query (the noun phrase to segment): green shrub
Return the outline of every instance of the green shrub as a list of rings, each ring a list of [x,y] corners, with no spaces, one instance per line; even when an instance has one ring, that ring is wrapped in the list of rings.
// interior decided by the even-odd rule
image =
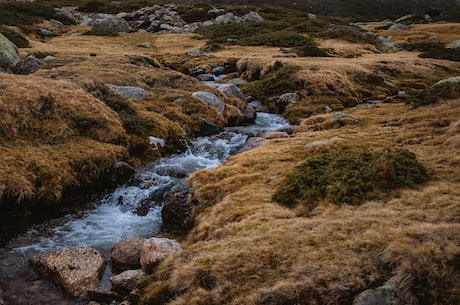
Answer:
[[[29,42],[24,36],[19,33],[4,26],[0,26],[0,33],[2,34],[12,42],[19,48],[26,48],[30,46]]]
[[[263,103],[266,103],[270,97],[289,92],[293,92],[300,89],[291,76],[302,68],[295,66],[284,66],[281,62],[277,61],[274,65],[268,69],[261,79],[246,84],[241,86],[242,90],[247,96],[251,96]]]
[[[415,156],[412,152],[402,149],[391,152],[373,152],[369,150],[357,148],[343,148],[338,151],[312,155],[305,162],[298,166],[289,174],[284,182],[271,198],[281,204],[291,207],[301,203],[309,208],[316,206],[319,201],[324,200],[336,204],[344,204],[357,205],[365,200],[381,198],[385,194],[399,188],[408,187],[428,181],[428,174],[423,165],[417,161]]]

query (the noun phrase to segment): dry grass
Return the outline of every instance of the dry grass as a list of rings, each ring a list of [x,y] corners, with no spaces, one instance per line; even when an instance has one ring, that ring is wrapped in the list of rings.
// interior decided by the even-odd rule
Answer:
[[[216,170],[198,172],[188,180],[195,189],[197,224],[186,241],[184,254],[166,263],[158,274],[174,293],[170,304],[350,304],[354,296],[365,289],[377,286],[397,274],[403,287],[413,293],[421,304],[454,304],[459,296],[459,215],[460,175],[450,162],[458,162],[458,122],[460,99],[412,110],[405,104],[384,104],[375,107],[349,110],[353,115],[363,117],[363,123],[340,128],[315,132],[300,132],[291,138],[271,140],[268,144],[233,157]],[[319,153],[326,148],[319,146],[307,149],[305,144],[324,139],[334,139],[327,149],[343,143],[353,145],[359,138],[359,145],[378,150],[397,146],[409,149],[430,169],[433,180],[425,188],[399,191],[393,199],[365,203],[360,207],[334,206],[322,201],[307,218],[301,210],[285,208],[272,202],[270,197],[289,171],[311,153]],[[400,126],[399,130],[381,130],[377,128],[393,124]],[[449,122],[441,127],[432,125],[443,120]]]

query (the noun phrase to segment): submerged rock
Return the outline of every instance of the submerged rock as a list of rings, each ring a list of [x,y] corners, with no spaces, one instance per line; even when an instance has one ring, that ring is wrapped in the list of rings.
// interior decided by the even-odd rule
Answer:
[[[29,261],[32,266],[37,272],[57,285],[63,288],[65,292],[74,297],[83,297],[87,295],[89,289],[97,284],[105,268],[106,262],[102,254],[95,249],[83,247],[77,247],[70,249],[52,252],[32,257]]]

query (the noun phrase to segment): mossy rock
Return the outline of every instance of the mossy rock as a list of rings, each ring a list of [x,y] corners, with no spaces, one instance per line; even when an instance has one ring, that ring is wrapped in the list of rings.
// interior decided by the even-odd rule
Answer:
[[[367,149],[346,147],[338,150],[310,156],[305,162],[294,168],[272,198],[275,202],[291,207],[301,204],[313,209],[320,201],[325,200],[331,203],[357,205],[366,200],[379,199],[399,188],[410,187],[428,181],[428,175],[424,166],[416,160],[415,154],[404,149],[386,152],[375,152]]]

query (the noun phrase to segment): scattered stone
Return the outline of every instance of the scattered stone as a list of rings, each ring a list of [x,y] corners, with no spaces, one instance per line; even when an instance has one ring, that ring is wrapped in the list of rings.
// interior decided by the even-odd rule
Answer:
[[[317,19],[317,16],[316,15],[312,13],[308,13],[308,18],[311,19]]]
[[[51,37],[55,35],[53,31],[54,30],[44,28],[40,28],[37,30],[37,34],[42,37]]]
[[[221,66],[219,66],[214,68],[213,68],[211,72],[213,74],[216,76],[219,76],[225,73],[225,68]]]
[[[152,48],[153,46],[154,45],[150,42],[144,42],[139,45],[141,47],[148,48]]]
[[[409,28],[408,26],[398,23],[396,23],[391,26],[390,26],[389,30],[408,30]]]
[[[388,131],[400,129],[400,126],[382,126],[380,127],[376,127],[377,130],[386,131]]]
[[[348,118],[352,116],[351,115],[341,112],[337,112],[333,114],[332,117],[334,119]]]
[[[415,299],[407,290],[402,288],[397,277],[393,277],[383,285],[375,289],[369,289],[359,294],[354,300],[353,305],[394,305],[415,304]]]
[[[460,48],[460,39],[456,40],[451,43],[446,47],[448,48],[455,49]]]
[[[186,53],[188,56],[195,57],[205,56],[208,57],[209,55],[209,53],[204,52],[198,49],[196,49],[194,50],[189,51]]]
[[[199,74],[197,77],[198,80],[201,81],[214,81],[215,79],[214,75],[213,74],[209,74],[205,73],[206,74]]]
[[[122,271],[133,269],[137,269],[141,268],[140,261],[140,252],[143,244],[146,239],[134,237],[125,239],[117,243],[111,250],[111,257],[113,266]]]
[[[299,102],[300,98],[298,94],[296,93],[285,93],[280,96],[281,101],[287,104],[291,103],[295,103]]]
[[[71,248],[71,249],[52,252],[32,257],[29,261],[35,270],[40,274],[64,289],[66,292],[75,297],[82,297],[86,296],[89,289],[97,284],[106,264],[104,257],[100,252],[94,249],[82,247]]]
[[[221,24],[236,23],[240,21],[240,18],[236,16],[231,12],[228,12],[228,13],[221,15],[217,16],[215,19],[214,23],[218,25]]]
[[[219,90],[226,95],[230,97],[236,97],[240,99],[242,101],[246,101],[246,98],[244,94],[236,85],[232,84],[225,84],[220,86],[219,85]]]
[[[26,58],[24,62],[22,63],[17,72],[19,74],[30,74],[35,72],[46,65],[45,63],[38,59],[32,54],[31,54],[26,57]]]
[[[123,32],[128,32],[132,31],[128,23],[125,19],[114,16],[110,16],[103,19],[96,20],[96,21],[92,23],[91,27],[92,31],[105,31],[114,33]]]
[[[47,55],[49,56],[47,56],[42,60],[47,61],[53,61],[57,59],[55,56]]]
[[[198,92],[194,92],[191,96],[198,99],[215,108],[219,113],[223,113],[225,106],[221,99],[213,93],[204,91],[196,91]]]
[[[150,270],[157,265],[166,258],[178,254],[183,251],[181,245],[177,241],[166,238],[159,238],[153,237],[146,240],[143,244],[141,251],[140,259],[141,265],[144,270]]]
[[[2,34],[0,32],[0,71],[11,71],[11,70],[20,60],[19,52],[15,44],[8,39]]]
[[[158,145],[160,145],[162,147],[166,146],[165,145],[165,140],[161,138],[150,136],[149,137],[149,144],[155,146],[156,150],[158,150]]]
[[[377,35],[377,40],[385,47],[392,49],[398,49],[398,46],[393,43],[394,39],[393,35],[386,38],[380,35],[378,37]]]
[[[120,292],[128,292],[134,289],[139,286],[142,282],[146,280],[147,276],[145,272],[140,269],[135,270],[127,270],[119,274],[112,276],[110,280],[112,286],[112,290]]]
[[[262,137],[266,139],[286,138],[289,138],[289,136],[286,132],[276,131],[269,131],[271,132],[267,132],[263,133]]]
[[[334,110],[329,106],[325,106],[325,112],[328,113],[332,112]]]
[[[111,84],[107,84],[111,89],[115,91],[121,95],[131,98],[137,101],[142,101],[146,99],[149,95],[148,91],[142,88],[130,86],[119,86]]]
[[[50,19],[50,22],[57,26],[57,27],[61,28],[65,25],[60,21],[55,19]]]
[[[226,83],[230,83],[235,85],[239,85],[246,84],[247,82],[247,81],[240,78],[234,78],[230,80]]]

